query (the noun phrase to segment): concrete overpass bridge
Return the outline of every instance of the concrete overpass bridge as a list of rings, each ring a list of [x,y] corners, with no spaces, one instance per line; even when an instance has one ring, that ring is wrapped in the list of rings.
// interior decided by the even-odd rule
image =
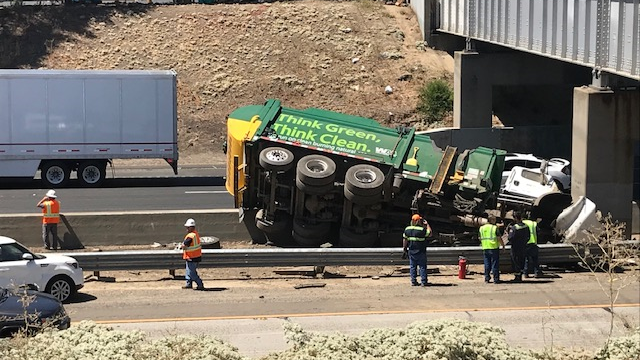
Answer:
[[[631,224],[632,210],[628,203],[633,199],[640,200],[640,0],[411,0],[410,4],[417,16],[424,39],[430,46],[453,53],[455,61],[454,88],[454,129],[432,134],[440,146],[452,144],[464,147],[482,145],[502,148],[516,152],[532,152],[546,157],[559,156],[572,160],[572,194],[574,198],[583,195],[593,200],[603,212],[609,212],[617,219]],[[492,121],[497,116],[508,127],[499,129],[492,127]]]

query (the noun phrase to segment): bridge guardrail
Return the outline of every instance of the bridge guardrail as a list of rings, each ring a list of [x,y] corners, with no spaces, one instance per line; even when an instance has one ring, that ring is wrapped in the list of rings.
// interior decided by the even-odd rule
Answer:
[[[204,249],[200,267],[207,268],[262,267],[323,266],[360,266],[407,265],[409,260],[402,259],[402,248],[341,248],[279,249]],[[144,250],[142,251],[80,252],[63,254],[75,258],[84,271],[155,270],[170,270],[181,269],[185,266],[179,250]],[[469,264],[483,264],[482,249],[478,246],[471,247],[435,247],[427,249],[428,265],[456,265],[460,256],[464,256]],[[579,258],[572,246],[565,244],[544,244],[540,246],[540,264],[554,264],[578,262]],[[509,246],[503,256],[509,256]]]

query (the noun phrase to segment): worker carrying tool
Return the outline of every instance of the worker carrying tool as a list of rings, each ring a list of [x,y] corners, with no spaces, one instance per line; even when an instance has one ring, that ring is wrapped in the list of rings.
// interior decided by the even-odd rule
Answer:
[[[36,206],[42,209],[43,216],[42,221],[42,230],[43,248],[51,250],[58,250],[58,241],[57,226],[60,220],[60,205],[55,190],[49,190],[43,198],[38,202]],[[51,235],[51,243],[49,240],[49,235]]]
[[[410,277],[412,286],[418,286],[417,277],[417,269],[420,273],[421,281],[422,286],[427,286],[428,282],[426,270],[427,266],[427,256],[426,251],[427,243],[426,238],[431,235],[431,228],[427,221],[423,219],[419,214],[413,214],[411,220],[411,224],[405,228],[403,236],[403,250],[405,254],[408,254],[410,266]]]

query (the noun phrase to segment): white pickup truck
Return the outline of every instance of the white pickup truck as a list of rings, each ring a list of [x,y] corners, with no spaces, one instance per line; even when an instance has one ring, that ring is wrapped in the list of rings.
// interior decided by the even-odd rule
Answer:
[[[175,71],[95,70],[0,70],[0,162],[0,178],[7,177],[33,178],[41,169],[41,179],[47,187],[62,187],[69,181],[72,172],[77,172],[77,177],[83,186],[99,186],[106,178],[106,165],[114,159],[153,158],[166,160],[177,174],[178,149],[177,144],[177,118],[176,75]]]

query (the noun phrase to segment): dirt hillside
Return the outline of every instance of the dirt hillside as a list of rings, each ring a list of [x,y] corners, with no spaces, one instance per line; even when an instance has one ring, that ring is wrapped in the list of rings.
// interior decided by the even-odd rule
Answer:
[[[345,2],[304,0],[293,2],[245,4],[130,6],[25,7],[14,9],[0,9],[0,67],[41,67],[63,69],[173,69],[177,71],[179,82],[179,133],[181,158],[220,160],[225,116],[238,106],[262,102],[269,98],[281,99],[284,105],[295,108],[318,107],[373,118],[384,123],[400,123],[422,127],[420,116],[415,113],[418,89],[429,79],[438,78],[452,79],[453,61],[449,55],[423,47],[417,21],[410,8],[385,5],[367,0]],[[388,95],[383,91],[388,84],[394,92]]]

